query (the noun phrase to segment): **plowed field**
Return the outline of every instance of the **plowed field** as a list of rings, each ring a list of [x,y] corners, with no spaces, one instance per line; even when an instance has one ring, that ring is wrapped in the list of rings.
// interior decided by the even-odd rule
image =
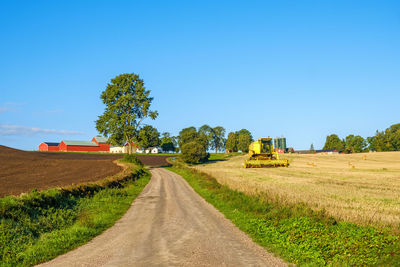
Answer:
[[[16,195],[36,189],[40,190],[54,187],[95,181],[117,173],[122,169],[112,162],[123,155],[70,153],[61,153],[31,152],[14,149],[0,145],[0,197],[7,195]],[[137,157],[146,165],[157,166],[166,164],[165,158],[168,156],[142,155]]]

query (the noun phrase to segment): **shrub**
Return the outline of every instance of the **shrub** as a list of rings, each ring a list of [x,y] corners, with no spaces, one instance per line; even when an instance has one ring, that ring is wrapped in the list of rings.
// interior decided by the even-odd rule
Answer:
[[[209,157],[209,153],[206,152],[206,148],[201,144],[197,142],[193,141],[187,143],[182,146],[181,151],[182,151],[181,158],[184,161],[188,163],[198,163],[207,161]]]
[[[136,155],[132,154],[126,154],[123,159],[126,162],[132,163],[137,165],[139,166],[143,166],[143,163],[138,159]]]

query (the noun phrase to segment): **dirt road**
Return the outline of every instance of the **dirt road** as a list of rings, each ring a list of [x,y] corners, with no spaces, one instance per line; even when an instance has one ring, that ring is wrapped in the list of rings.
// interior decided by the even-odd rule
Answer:
[[[253,242],[212,206],[195,193],[182,177],[165,169],[155,168],[151,170],[153,177],[142,193],[134,202],[126,214],[111,228],[85,245],[40,266],[279,266],[286,265],[283,261],[275,257]]]

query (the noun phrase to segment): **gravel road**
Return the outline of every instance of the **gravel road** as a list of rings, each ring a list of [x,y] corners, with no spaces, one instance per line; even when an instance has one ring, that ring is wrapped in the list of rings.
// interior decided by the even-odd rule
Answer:
[[[153,168],[151,180],[126,213],[115,225],[87,244],[40,266],[282,266],[287,265],[280,259],[275,257],[264,250],[238,229],[218,211],[197,194],[193,190],[181,176],[161,168]]]

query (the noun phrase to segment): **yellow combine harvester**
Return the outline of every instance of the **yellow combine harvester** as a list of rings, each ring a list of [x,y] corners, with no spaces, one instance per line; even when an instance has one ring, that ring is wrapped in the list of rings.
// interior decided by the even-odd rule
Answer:
[[[279,154],[273,151],[272,138],[261,138],[256,141],[250,144],[249,149],[249,159],[244,162],[244,168],[252,168],[273,167],[288,167],[289,163],[287,159],[280,160],[278,155]]]

